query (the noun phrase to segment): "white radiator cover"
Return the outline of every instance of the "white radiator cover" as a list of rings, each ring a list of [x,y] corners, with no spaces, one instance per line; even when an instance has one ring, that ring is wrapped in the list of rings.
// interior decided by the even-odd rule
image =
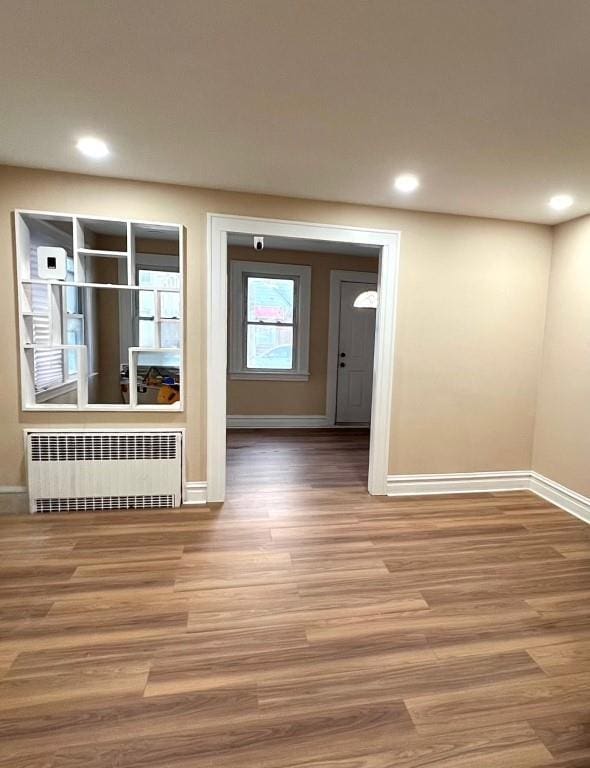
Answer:
[[[31,513],[180,506],[182,482],[182,432],[177,430],[25,430],[29,496]]]

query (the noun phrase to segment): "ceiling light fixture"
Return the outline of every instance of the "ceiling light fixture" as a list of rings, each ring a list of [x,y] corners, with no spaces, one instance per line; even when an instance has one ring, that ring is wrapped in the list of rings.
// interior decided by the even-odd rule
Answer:
[[[572,196],[568,194],[558,194],[551,197],[549,201],[549,205],[555,210],[560,211],[564,210],[568,208],[573,204],[574,200]]]
[[[415,191],[420,185],[420,181],[416,175],[409,173],[404,173],[396,177],[394,181],[394,186],[397,191],[407,194]]]
[[[110,151],[106,143],[102,140],[98,138],[90,136],[79,138],[76,145],[77,149],[84,155],[93,159],[101,159],[109,155]]]

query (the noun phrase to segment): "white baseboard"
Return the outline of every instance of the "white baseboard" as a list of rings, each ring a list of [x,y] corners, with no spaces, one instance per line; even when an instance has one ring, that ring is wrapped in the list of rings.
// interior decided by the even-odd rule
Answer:
[[[429,475],[388,475],[386,492],[388,496],[398,497],[443,494],[529,490],[537,495],[587,523],[590,523],[590,499],[533,471],[521,471],[437,474]]]
[[[187,481],[184,485],[183,505],[204,505],[207,501],[207,483],[204,481]]]
[[[19,494],[28,492],[25,486],[0,486],[0,494]]]
[[[590,499],[533,471],[530,478],[530,490],[539,496],[589,524],[590,522]]]
[[[503,472],[460,473],[421,475],[392,475],[387,478],[386,494],[389,496],[427,495],[520,490],[529,489],[530,471],[507,471]]]
[[[245,429],[266,428],[264,429],[297,428],[325,428],[331,426],[327,416],[323,415],[299,415],[293,416],[271,415],[228,415],[226,418],[227,428],[237,429],[241,428]]]

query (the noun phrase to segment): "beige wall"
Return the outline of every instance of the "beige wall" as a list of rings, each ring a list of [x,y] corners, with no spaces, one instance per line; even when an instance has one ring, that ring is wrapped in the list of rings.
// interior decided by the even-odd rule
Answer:
[[[0,244],[7,273],[0,285],[0,317],[6,342],[0,400],[4,436],[0,444],[0,486],[23,483],[22,426],[33,424],[122,424],[187,425],[187,479],[205,480],[205,411],[206,211],[398,230],[402,231],[398,322],[391,436],[390,473],[427,473],[525,469],[531,466],[534,414],[551,249],[551,231],[548,227],[510,222],[181,187],[0,166]],[[11,268],[14,262],[11,213],[17,207],[183,223],[187,230],[186,275],[186,411],[182,413],[142,414],[26,414],[19,411],[15,283]]]
[[[554,229],[554,245],[547,310],[543,363],[539,391],[533,460],[533,469],[546,477],[586,496],[590,496],[590,215],[558,226]]]
[[[303,382],[228,380],[228,413],[239,415],[324,415],[326,411],[326,384],[330,289],[330,270],[378,272],[378,258],[348,256],[337,254],[302,252],[266,249],[261,254],[250,248],[233,246],[228,249],[229,260],[251,261],[303,265],[309,265],[312,271],[311,282],[309,381]]]

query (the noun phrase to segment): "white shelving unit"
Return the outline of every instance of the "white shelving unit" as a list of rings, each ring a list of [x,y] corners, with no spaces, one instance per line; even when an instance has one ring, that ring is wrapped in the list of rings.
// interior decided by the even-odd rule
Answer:
[[[184,387],[184,341],[183,324],[184,290],[183,286],[184,228],[178,224],[112,219],[75,214],[22,210],[14,212],[18,292],[22,409],[28,411],[183,411]],[[71,288],[127,292],[151,291],[154,296],[155,315],[153,319],[154,346],[138,347],[135,339],[137,318],[130,316],[127,334],[135,343],[128,345],[129,385],[129,403],[105,403],[89,402],[89,377],[97,374],[90,370],[89,339],[85,336],[83,344],[66,344],[66,318],[80,318],[82,315],[65,315],[66,293]],[[142,353],[169,355],[177,353],[180,399],[171,405],[138,403],[138,361]],[[179,290],[140,287],[136,280],[137,241],[140,237],[149,240],[168,240],[177,243]],[[35,275],[35,239],[38,244],[63,246],[73,261],[73,272],[68,280],[44,280]],[[76,375],[45,390],[37,385],[44,368],[62,354],[64,378],[66,374],[66,355],[75,352]],[[116,260],[120,266],[117,274],[126,274],[123,282],[97,282],[93,264],[102,259]],[[164,323],[174,323],[180,326],[179,347],[161,347],[161,330]],[[161,315],[162,295],[178,294],[179,317],[169,318]],[[113,236],[126,241],[125,251],[93,246],[96,234]],[[47,393],[76,392],[76,402],[47,402]],[[120,330],[117,326],[112,332],[118,339]]]

